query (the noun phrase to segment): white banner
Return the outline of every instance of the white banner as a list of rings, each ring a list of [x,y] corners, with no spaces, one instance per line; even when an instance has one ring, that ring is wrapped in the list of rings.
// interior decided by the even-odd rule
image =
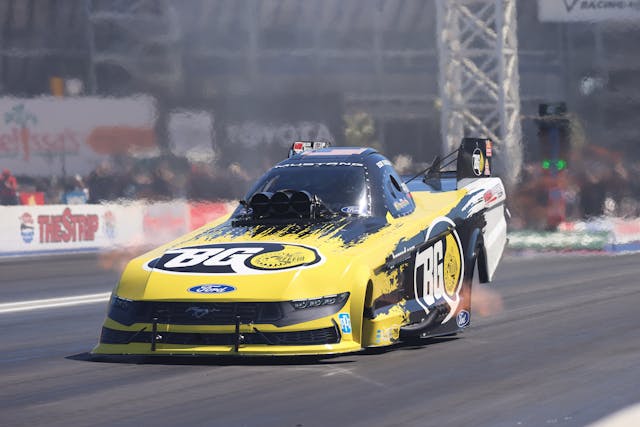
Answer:
[[[568,22],[589,21],[587,22],[634,20],[640,21],[640,0],[538,0],[538,17],[541,22]]]
[[[61,98],[47,97],[32,99],[8,98],[0,98],[0,169],[9,168],[14,175],[26,174],[44,176],[61,175],[64,169],[67,175],[79,174],[86,175],[111,154],[120,154],[132,148],[141,151],[155,149],[155,141],[153,129],[155,121],[155,103],[151,97],[113,98]]]
[[[170,202],[161,202],[149,204],[138,202],[127,204],[81,205],[34,205],[0,206],[0,256],[46,253],[56,253],[123,248],[149,248],[162,245],[190,231],[231,212],[238,204],[234,202],[208,202],[191,204],[184,200],[175,200]]]
[[[56,252],[110,248],[120,246],[138,245],[143,229],[143,209],[138,205],[64,205],[4,206],[0,207],[0,255],[6,254]]]

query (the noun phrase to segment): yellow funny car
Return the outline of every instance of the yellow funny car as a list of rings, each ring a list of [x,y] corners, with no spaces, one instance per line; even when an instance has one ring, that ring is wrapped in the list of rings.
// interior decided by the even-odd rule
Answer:
[[[289,157],[268,171],[253,187],[231,215],[130,261],[114,291],[98,344],[91,353],[95,355],[274,355],[333,354],[357,351],[369,347],[389,346],[396,342],[457,333],[471,324],[471,287],[475,269],[480,282],[491,281],[506,244],[505,190],[500,178],[491,177],[492,159],[491,140],[466,137],[457,151],[442,159],[437,158],[429,169],[413,178],[403,180],[386,158],[371,148],[329,147],[327,143],[294,142]],[[447,163],[456,163],[456,171],[441,171]]]

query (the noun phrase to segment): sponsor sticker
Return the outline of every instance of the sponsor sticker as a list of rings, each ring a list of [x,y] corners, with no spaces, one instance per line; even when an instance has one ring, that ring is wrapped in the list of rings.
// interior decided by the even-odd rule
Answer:
[[[410,204],[409,200],[405,199],[407,198],[403,198],[399,200],[393,202],[394,208],[399,211],[409,206]]]
[[[381,344],[392,343],[397,341],[398,331],[398,327],[396,326],[383,329],[376,329],[375,344]]]
[[[219,294],[232,292],[236,290],[236,288],[232,286],[223,284],[206,284],[202,285],[194,286],[188,289],[188,291],[193,293],[208,294]]]
[[[391,166],[391,162],[387,159],[385,159],[377,162],[376,165],[378,168],[381,168],[385,166]]]
[[[351,215],[359,215],[362,213],[360,207],[358,206],[347,206],[340,208],[341,212]]]
[[[165,252],[161,257],[150,260],[145,265],[145,269],[174,274],[231,275],[240,274],[244,275],[277,272],[285,270],[305,268],[319,265],[325,260],[316,249],[311,247],[297,244],[279,243],[268,243],[225,243],[204,245],[172,249]]]
[[[469,312],[465,310],[461,310],[456,317],[456,322],[459,328],[460,327],[465,327],[469,325],[470,319],[470,314]]]
[[[341,331],[346,334],[350,334],[352,331],[350,316],[348,313],[340,313],[339,316]]]

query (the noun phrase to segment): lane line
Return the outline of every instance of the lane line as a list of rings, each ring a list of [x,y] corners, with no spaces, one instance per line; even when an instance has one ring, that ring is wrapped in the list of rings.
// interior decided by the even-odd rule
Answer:
[[[23,301],[7,303],[0,303],[0,314],[11,313],[49,308],[55,308],[98,303],[102,303],[108,300],[112,292],[105,292],[105,293],[71,296],[65,297]]]

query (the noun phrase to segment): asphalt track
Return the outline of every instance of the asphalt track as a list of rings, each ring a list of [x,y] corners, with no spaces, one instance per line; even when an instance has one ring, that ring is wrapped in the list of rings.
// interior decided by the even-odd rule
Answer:
[[[640,279],[640,255],[606,256],[545,255],[532,258],[505,258],[489,291],[476,286],[472,327],[458,338],[432,339],[419,346],[400,345],[387,351],[348,355],[318,361],[311,359],[203,359],[157,360],[151,363],[112,363],[89,361],[86,354],[96,341],[107,304],[95,303],[0,314],[0,426],[9,426],[306,426],[582,426],[640,400]],[[0,303],[108,292],[119,273],[101,268],[94,255],[0,262]]]

